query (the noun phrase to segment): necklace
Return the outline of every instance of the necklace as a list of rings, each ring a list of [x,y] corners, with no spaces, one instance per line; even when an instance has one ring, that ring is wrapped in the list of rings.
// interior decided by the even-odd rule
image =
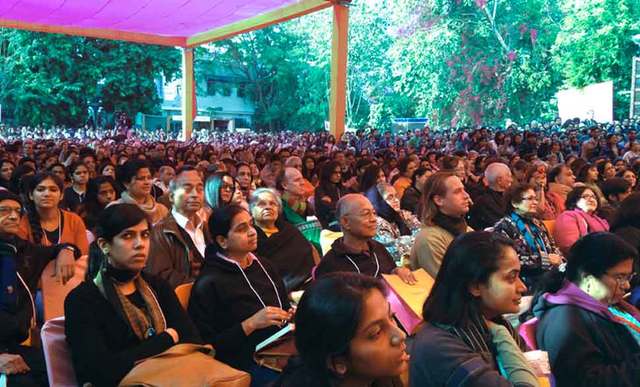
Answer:
[[[61,239],[62,229],[61,227],[62,223],[62,215],[60,211],[58,211],[58,229],[57,227],[58,233],[58,240],[56,244],[60,244],[61,243]],[[43,229],[43,235],[45,242],[44,246],[48,246],[53,244],[49,241],[46,230]]]
[[[260,303],[262,304],[263,308],[268,307],[262,298],[253,286],[248,277],[238,262],[234,260],[228,258],[220,253],[217,253],[217,256],[226,261],[235,264],[238,268],[243,276],[248,285],[253,292]],[[254,259],[260,266],[262,270],[271,283],[277,298],[280,309],[284,309],[282,303],[277,287],[271,277],[266,270],[261,262],[256,257],[252,255],[252,259]]]
[[[375,252],[373,252],[373,256],[376,264],[376,271],[373,277],[377,277],[380,268],[379,261]],[[348,255],[346,255],[346,257],[353,265],[356,269],[359,274],[361,274],[361,271],[359,267],[352,258]]]

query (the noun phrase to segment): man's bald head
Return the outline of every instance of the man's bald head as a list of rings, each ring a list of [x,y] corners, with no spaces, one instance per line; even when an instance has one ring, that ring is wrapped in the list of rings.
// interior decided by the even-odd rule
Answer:
[[[336,205],[336,218],[340,224],[343,233],[348,234],[354,237],[364,239],[372,238],[376,233],[376,228],[377,224],[376,213],[370,201],[363,194],[347,194],[340,199]]]
[[[510,168],[506,164],[499,162],[495,162],[488,165],[485,170],[485,177],[488,185],[491,189],[499,192],[503,192],[509,189],[511,185],[512,181],[512,174]]]

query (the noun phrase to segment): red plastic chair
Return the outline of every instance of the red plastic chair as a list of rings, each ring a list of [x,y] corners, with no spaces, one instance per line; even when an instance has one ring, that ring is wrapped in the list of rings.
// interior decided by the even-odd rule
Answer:
[[[41,332],[41,339],[48,377],[49,385],[59,387],[74,387],[78,386],[73,367],[70,350],[66,342],[64,316],[46,321],[43,326]]]

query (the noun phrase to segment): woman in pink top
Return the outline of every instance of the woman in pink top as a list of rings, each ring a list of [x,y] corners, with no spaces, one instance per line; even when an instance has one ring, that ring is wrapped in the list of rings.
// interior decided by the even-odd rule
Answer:
[[[584,186],[575,188],[567,195],[566,206],[566,210],[560,214],[556,220],[554,232],[554,237],[561,251],[565,254],[567,254],[572,245],[580,238],[592,232],[605,231],[609,231],[609,225],[606,220],[599,217],[595,214],[599,206],[599,200],[596,194],[589,187]]]

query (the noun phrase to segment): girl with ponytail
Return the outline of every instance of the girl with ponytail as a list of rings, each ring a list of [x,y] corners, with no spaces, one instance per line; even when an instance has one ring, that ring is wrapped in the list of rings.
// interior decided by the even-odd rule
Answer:
[[[590,233],[577,241],[570,251],[564,272],[554,268],[541,282],[533,302],[533,314],[537,319],[536,338],[538,346],[549,353],[552,372],[556,378],[558,386],[636,386],[640,378],[640,311],[623,300],[635,275],[633,261],[638,258],[637,250],[616,235],[606,232]]]
[[[63,197],[63,182],[58,176],[50,172],[43,172],[35,175],[27,182],[27,216],[22,216],[19,227],[18,236],[37,245],[48,246],[64,243],[70,243],[77,247],[83,256],[88,253],[88,245],[86,229],[82,220],[77,214],[58,208]]]

